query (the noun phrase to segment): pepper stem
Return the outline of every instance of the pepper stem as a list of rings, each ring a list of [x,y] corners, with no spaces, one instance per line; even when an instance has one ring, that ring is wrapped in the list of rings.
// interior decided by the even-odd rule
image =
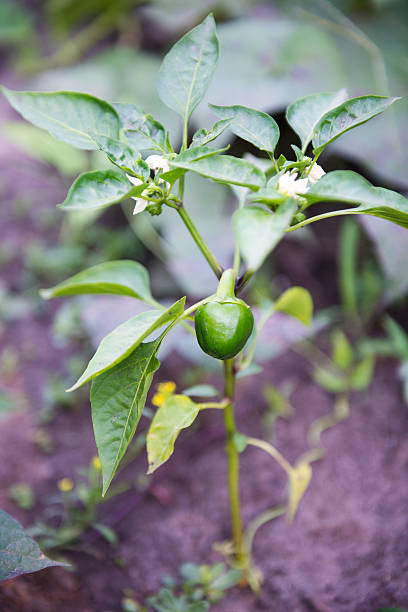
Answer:
[[[249,568],[249,559],[245,546],[241,513],[241,508],[239,486],[239,454],[234,442],[234,436],[237,432],[235,423],[234,410],[234,390],[235,384],[234,363],[233,359],[224,361],[225,396],[228,403],[224,409],[224,420],[226,435],[226,446],[228,461],[228,482],[230,513],[232,526],[234,555],[237,566],[244,571]]]
[[[216,292],[216,296],[220,298],[235,297],[235,283],[236,275],[234,270],[231,268],[224,271],[222,275]]]

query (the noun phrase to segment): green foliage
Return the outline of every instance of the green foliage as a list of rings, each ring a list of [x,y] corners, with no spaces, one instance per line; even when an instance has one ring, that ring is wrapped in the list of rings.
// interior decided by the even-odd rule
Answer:
[[[167,323],[176,319],[183,311],[185,298],[182,298],[174,304],[164,311],[158,310],[152,310],[141,313],[133,317],[115,329],[103,339],[95,354],[89,363],[85,371],[75,384],[68,390],[71,391],[75,389],[109,369],[118,364],[128,356],[152,333]]]
[[[122,172],[111,170],[86,172],[78,177],[72,185],[64,202],[59,204],[59,208],[69,211],[77,210],[84,211],[108,207],[130,197],[139,195],[147,185],[145,183],[133,187]]]
[[[321,201],[336,202],[340,201],[357,207],[343,210],[337,210],[310,218],[303,225],[313,221],[338,215],[351,214],[368,214],[382,218],[408,228],[408,212],[407,199],[399,193],[380,187],[373,187],[366,179],[354,172],[346,170],[339,170],[326,174],[304,195],[309,204]]]
[[[65,565],[65,564],[54,561],[46,557],[35,542],[15,519],[2,510],[0,510],[0,580],[6,580],[23,574],[35,572],[43,569],[49,567]]]
[[[315,155],[320,154],[325,147],[346,132],[353,128],[366,122],[372,118],[383,112],[398,99],[382,96],[362,96],[345,101],[333,109],[329,110],[320,120],[315,128],[312,141]]]
[[[150,284],[148,272],[144,266],[137,262],[129,260],[120,260],[102,263],[87,269],[79,273],[60,283],[53,288],[41,290],[41,295],[45,299],[83,294],[106,294],[127,295],[133,297],[150,304],[153,300],[150,289]]]
[[[141,110],[133,104],[117,104],[112,105],[117,112],[121,123],[121,127],[130,144],[137,149],[141,149],[156,150],[160,152],[166,152],[166,133],[163,126],[149,114]]]
[[[183,395],[206,398],[210,397],[214,397],[218,395],[218,391],[212,385],[198,384],[183,390]]]
[[[52,521],[49,521],[49,507],[44,512],[44,520],[37,521],[30,529],[30,534],[36,537],[44,550],[58,550],[69,549],[78,544],[85,531],[91,527],[96,531],[112,546],[117,545],[117,536],[111,528],[99,521],[98,514],[100,505],[105,501],[101,495],[102,489],[101,464],[98,457],[92,457],[89,466],[78,470],[79,478],[74,481],[70,478],[63,478],[58,481],[59,494],[50,496],[48,502],[52,509]],[[109,498],[125,491],[130,488],[130,484],[123,481],[111,489]],[[132,456],[130,460],[134,459],[141,447],[136,443],[132,448]]]
[[[217,138],[229,127],[231,123],[231,119],[222,119],[214,124],[210,131],[208,131],[204,128],[197,130],[193,136],[191,146],[201,146],[207,144],[211,142]]]
[[[274,304],[275,311],[281,311],[294,317],[306,325],[311,325],[313,314],[313,302],[310,293],[305,289],[301,287],[292,287],[283,293]]]
[[[91,389],[92,418],[95,438],[102,466],[103,478],[103,496],[105,494],[122,458],[134,435],[144,407],[146,398],[153,376],[159,365],[156,355],[162,340],[162,336],[150,343],[140,343],[131,354],[94,380]]]
[[[300,99],[287,107],[286,114],[286,118],[289,124],[301,140],[302,147],[302,151],[305,151],[309,143],[311,142],[316,130],[317,126],[322,118],[329,111],[345,100],[347,92],[343,89],[337,92],[329,93],[313,94]]]
[[[14,483],[8,490],[8,494],[11,500],[13,500],[21,509],[28,510],[32,509],[35,505],[35,497],[34,492],[30,485],[26,483]]]
[[[331,359],[325,363],[316,364],[313,374],[315,381],[324,389],[332,393],[345,393],[353,390],[358,391],[362,391],[367,389],[371,381],[374,371],[375,359],[372,354],[367,355],[360,359],[358,358],[346,336],[340,329],[336,329],[332,334],[331,339]]]
[[[222,119],[226,120],[230,120],[228,127],[232,132],[241,138],[249,142],[258,148],[272,154],[279,139],[279,129],[274,119],[269,115],[263,112],[243,106],[218,106],[210,103],[211,108],[216,115]]]
[[[98,148],[93,138],[104,136],[119,139],[119,130],[120,124],[118,115],[112,106],[106,102],[88,94],[72,92],[43,93],[39,92],[22,92],[12,91],[2,86],[2,91],[12,106],[26,119],[38,127],[45,129],[56,138],[80,149],[94,150]],[[92,125],[92,133],[88,127]]]
[[[158,612],[204,612],[210,609],[210,604],[216,603],[222,599],[228,590],[236,585],[242,576],[242,571],[235,569],[227,570],[225,563],[217,563],[212,566],[204,565],[196,565],[192,563],[185,563],[179,569],[182,581],[180,586],[172,577],[162,577],[166,587],[157,594],[148,598],[147,604]]]
[[[32,17],[28,11],[18,4],[9,0],[3,0],[0,4],[0,44],[15,44],[25,40],[30,30],[32,19]]]
[[[276,213],[272,213],[262,208],[255,206],[247,206],[235,212],[233,216],[233,222],[238,244],[243,258],[247,264],[249,270],[253,272],[257,270],[281,239],[289,226],[296,208],[296,202],[292,199],[287,199],[278,209]]]
[[[191,30],[176,43],[164,58],[158,77],[158,93],[163,102],[182,117],[185,125],[193,111],[202,99],[208,88],[218,60],[219,46],[213,16],[209,15],[201,24]]]
[[[258,169],[255,165],[245,160],[226,155],[219,156],[214,154],[214,156],[202,158],[194,161],[181,161],[177,158],[174,160],[170,160],[170,166],[176,168],[181,168],[187,171],[195,172],[216,182],[247,187],[256,191],[257,189],[265,184],[265,177],[262,171]]]

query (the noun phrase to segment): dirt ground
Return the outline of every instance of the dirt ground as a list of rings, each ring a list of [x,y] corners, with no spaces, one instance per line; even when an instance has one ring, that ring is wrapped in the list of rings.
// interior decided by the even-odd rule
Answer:
[[[402,400],[393,362],[379,361],[369,392],[351,396],[351,416],[322,436],[327,455],[313,466],[313,478],[292,526],[281,517],[263,527],[255,538],[254,559],[266,578],[259,600],[247,590],[233,589],[222,602],[212,607],[213,612],[353,612],[374,612],[382,606],[408,607],[408,411]],[[155,474],[147,489],[130,491],[107,503],[100,515],[119,535],[119,545],[112,549],[92,532],[84,534],[84,551],[68,555],[77,570],[52,569],[3,583],[0,587],[0,611],[5,612],[118,612],[124,589],[132,589],[138,601],[158,589],[163,574],[175,575],[182,562],[210,563],[220,560],[212,545],[229,537],[223,431],[218,414],[204,414],[193,431],[184,432],[178,440],[174,457]],[[48,303],[13,321],[1,323],[0,349],[13,344],[19,356],[17,371],[7,383],[8,389],[26,394],[29,409],[0,420],[0,506],[28,526],[41,514],[49,494],[55,493],[57,479],[74,476],[77,468],[88,464],[95,451],[88,402],[73,411],[61,411],[48,429],[56,451],[45,456],[32,441],[42,400],[41,390],[49,372],[63,363],[70,349],[60,349],[54,345],[50,328],[57,306]],[[332,409],[332,398],[312,382],[308,365],[301,357],[290,352],[268,364],[263,373],[239,383],[238,424],[243,432],[261,436],[260,419],[266,407],[258,391],[269,381],[279,387],[288,377],[297,381],[291,399],[295,411],[291,420],[278,420],[272,440],[291,462],[307,450],[306,435],[309,424]],[[16,255],[2,270],[2,280],[14,295],[20,291],[21,260],[18,250],[30,237],[41,234],[47,244],[55,243],[57,237],[40,227],[37,213],[42,208],[60,200],[65,188],[48,168],[25,161],[23,170],[15,158],[7,160],[2,150],[2,185],[0,215],[2,238],[16,245]],[[285,500],[285,477],[280,467],[258,449],[247,449],[242,456],[242,494],[245,521]],[[280,250],[281,270],[294,265],[298,275],[317,298],[318,305],[331,304],[335,295],[332,245],[328,239],[324,267],[310,256],[305,259],[293,243]],[[23,481],[32,484],[39,502],[29,514],[19,508],[6,496],[9,485]],[[17,191],[33,196],[35,203],[29,218],[19,218],[9,212]],[[175,356],[170,367],[162,366],[155,380],[178,379],[186,364]],[[128,471],[142,474],[147,467],[144,453]]]

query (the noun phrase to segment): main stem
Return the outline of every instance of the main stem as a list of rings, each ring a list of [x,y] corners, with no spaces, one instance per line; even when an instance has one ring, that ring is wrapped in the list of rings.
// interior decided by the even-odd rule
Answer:
[[[228,479],[230,510],[235,559],[239,567],[245,569],[248,564],[247,553],[245,549],[241,512],[239,488],[239,454],[234,442],[234,435],[236,431],[234,412],[234,395],[235,379],[233,359],[224,360],[225,397],[228,403],[224,409],[224,419],[226,434],[226,446],[228,461]]]

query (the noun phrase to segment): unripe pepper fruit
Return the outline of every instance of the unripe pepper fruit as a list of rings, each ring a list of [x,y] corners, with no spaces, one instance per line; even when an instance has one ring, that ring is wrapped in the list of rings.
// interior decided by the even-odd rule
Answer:
[[[254,319],[250,307],[242,300],[234,296],[235,273],[231,268],[223,273],[215,296],[197,309],[195,317],[195,329],[198,342],[203,351],[215,358],[222,360],[230,359],[239,353],[245,345],[252,331],[254,324]]]

